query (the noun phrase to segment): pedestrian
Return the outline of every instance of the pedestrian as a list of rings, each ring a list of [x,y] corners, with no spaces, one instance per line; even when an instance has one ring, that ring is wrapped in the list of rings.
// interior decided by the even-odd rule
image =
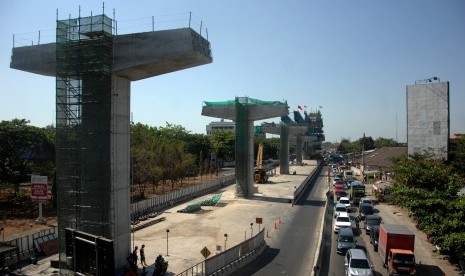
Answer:
[[[133,252],[133,256],[134,266],[137,267],[138,255],[137,256],[138,246],[136,246]]]
[[[140,251],[140,258],[141,264],[143,267],[147,266],[145,259],[145,244],[142,244]]]
[[[360,217],[358,216],[356,216],[355,219],[356,228],[359,229],[359,227]]]

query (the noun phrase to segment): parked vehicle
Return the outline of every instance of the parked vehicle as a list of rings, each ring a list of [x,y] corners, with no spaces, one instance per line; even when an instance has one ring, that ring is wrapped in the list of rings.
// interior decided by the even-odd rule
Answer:
[[[402,274],[408,274],[413,275],[416,271],[414,248],[415,237],[413,232],[404,225],[388,224],[381,224],[379,234],[378,252],[379,252],[385,267],[387,267],[389,275]]]
[[[356,246],[356,241],[353,232],[352,228],[348,227],[349,228],[341,228],[339,231],[337,239],[337,253],[341,253],[344,254],[350,249],[354,249]]]
[[[350,195],[350,199],[355,205],[359,204],[360,199],[364,197],[365,197],[365,185],[360,182],[352,182],[351,184]]]
[[[376,253],[378,251],[378,247],[379,233],[380,226],[373,226],[370,232],[370,243],[373,245],[373,249]]]
[[[364,220],[367,214],[368,215],[372,215],[374,213],[374,209],[373,205],[365,203],[364,203],[359,206],[359,215],[361,220]]]
[[[351,221],[349,216],[348,213],[341,213],[336,217],[334,225],[334,233],[338,233],[338,232],[340,228],[351,227]]]
[[[365,224],[364,229],[365,227],[366,234],[370,234],[371,229],[375,226],[379,226],[381,223],[381,217],[377,215],[366,215],[365,220]]]
[[[360,275],[373,276],[374,274],[372,267],[373,267],[369,262],[367,257],[365,253],[362,249],[349,249],[346,254],[344,260],[345,270],[345,274],[350,276],[355,275]]]

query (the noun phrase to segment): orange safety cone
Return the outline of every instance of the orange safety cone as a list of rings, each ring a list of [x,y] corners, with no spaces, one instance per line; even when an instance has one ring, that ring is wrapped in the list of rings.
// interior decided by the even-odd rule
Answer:
[[[279,229],[277,227],[277,223],[275,221],[274,225],[274,229]]]

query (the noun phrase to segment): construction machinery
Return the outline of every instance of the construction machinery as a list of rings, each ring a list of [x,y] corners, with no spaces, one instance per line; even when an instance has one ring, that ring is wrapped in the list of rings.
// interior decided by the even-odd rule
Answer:
[[[254,179],[256,183],[264,183],[268,181],[268,177],[266,168],[263,165],[263,145],[261,142],[258,147],[257,157],[256,162],[256,167],[254,173]]]

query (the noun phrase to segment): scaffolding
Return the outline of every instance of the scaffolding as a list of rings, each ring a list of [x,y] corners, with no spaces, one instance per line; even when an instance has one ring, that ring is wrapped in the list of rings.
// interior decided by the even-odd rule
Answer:
[[[112,80],[111,75],[113,56],[113,49],[112,20],[104,15],[61,20],[57,20],[56,37],[56,155],[57,173],[56,182],[57,186],[58,214],[60,247],[60,262],[64,261],[66,257],[65,238],[65,229],[69,227],[98,236],[110,237],[111,168],[110,163],[111,98]]]

